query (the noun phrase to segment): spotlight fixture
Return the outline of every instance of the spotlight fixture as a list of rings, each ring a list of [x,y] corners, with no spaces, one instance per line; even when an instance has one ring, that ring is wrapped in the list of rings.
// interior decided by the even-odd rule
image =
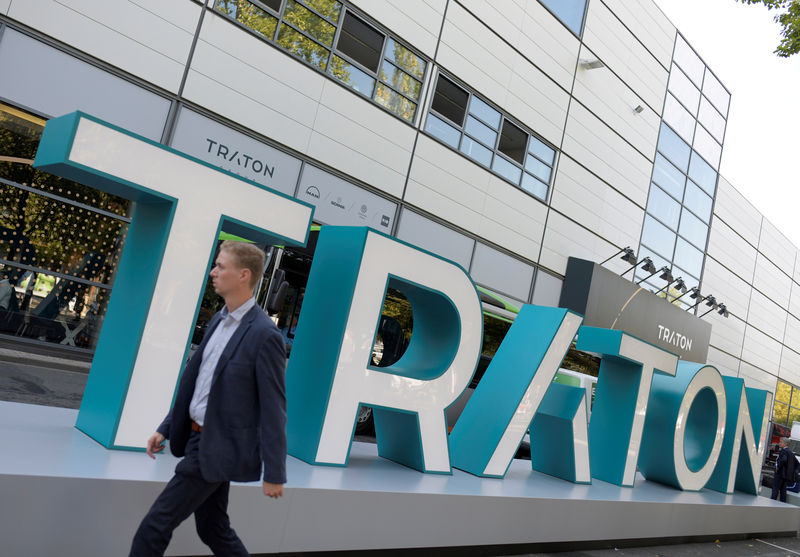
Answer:
[[[587,70],[596,69],[605,67],[604,63],[598,59],[590,60],[583,59],[579,61],[580,67]]]
[[[637,261],[635,253],[630,246],[626,246],[618,251],[610,257],[600,263],[599,265],[603,265],[618,255],[623,254],[620,259],[629,263],[630,264],[635,265]]]
[[[726,308],[725,304],[720,303],[718,306],[715,299],[713,304],[706,302],[707,305],[711,306],[711,308],[698,317],[702,317],[713,311],[717,310],[717,313],[726,318],[730,315]]]
[[[724,317],[726,318],[729,317],[729,313],[725,304],[719,304],[719,306],[718,313]]]
[[[669,280],[666,285],[654,293],[656,295],[668,289],[671,285],[675,284],[675,288],[685,293],[686,291],[685,283],[681,277],[679,277],[676,279]],[[661,278],[664,278],[662,274]]]
[[[659,278],[666,281],[670,284],[675,281],[675,280],[668,267],[664,266],[661,270],[663,271],[661,275],[659,275]]]
[[[651,273],[649,275],[635,282],[640,285],[643,281],[647,280],[660,271],[663,273],[659,277],[667,281],[666,277],[672,278],[668,267],[666,266],[656,270],[655,266],[651,262],[650,267],[646,265],[642,269]]]
[[[642,113],[644,109],[642,105],[637,105],[633,110],[634,113],[638,114]]]
[[[705,301],[708,306],[712,307],[712,309],[716,309],[717,305],[716,306],[716,301],[713,295],[704,296],[700,295],[698,290],[697,294],[699,295],[696,298],[697,300],[695,304],[691,306],[688,310],[692,310],[698,306],[701,303]],[[695,298],[694,293],[689,297]]]
[[[685,282],[682,278],[683,277],[679,277],[675,282],[675,288],[684,294],[687,292],[687,288]]]
[[[688,293],[691,293],[689,298],[695,299],[700,296],[700,292],[698,287],[693,287],[687,291],[684,284],[684,288],[682,288],[682,294],[679,296],[673,299],[673,302],[680,299]]]

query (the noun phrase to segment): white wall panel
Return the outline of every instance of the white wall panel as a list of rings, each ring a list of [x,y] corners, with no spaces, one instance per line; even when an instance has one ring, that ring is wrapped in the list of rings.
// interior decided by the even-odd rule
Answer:
[[[787,311],[756,290],[754,289],[751,294],[747,323],[757,328],[779,342],[783,342],[787,315]],[[725,303],[727,298],[717,297],[718,301]]]
[[[740,354],[744,338],[744,334],[746,325],[743,321],[734,316],[730,316],[726,319],[715,312],[711,312],[702,319],[712,324],[712,331],[710,341],[711,345],[730,354]]]
[[[714,215],[722,220],[752,245],[758,247],[761,228],[762,216],[751,203],[721,175],[718,181],[717,194],[714,209]]]
[[[307,153],[311,156],[384,191],[398,198],[402,195],[416,132],[413,128],[352,92],[331,81],[324,83],[323,92]]]
[[[744,381],[746,387],[766,390],[774,394],[777,384],[777,375],[768,372],[753,366],[742,360],[739,370],[739,375]]]
[[[487,2],[483,0],[461,0],[460,3],[538,67],[567,90],[571,88],[579,47],[579,40],[538,2],[528,2],[523,5],[513,2]]]
[[[475,247],[472,263],[469,271],[474,281],[496,291],[513,296],[518,299],[527,300],[529,296],[534,274],[534,267],[527,264],[478,241]]]
[[[0,13],[7,14],[8,11],[12,0],[0,0]]]
[[[495,103],[507,113],[554,144],[560,144],[569,98],[568,93],[509,46],[483,24],[456,3],[451,3],[448,10],[437,61],[448,72],[452,73],[482,96]]]
[[[676,28],[663,13],[655,2],[639,2],[633,3],[627,0],[602,0],[610,9],[633,33],[658,60],[664,67],[669,68],[671,62]]]
[[[736,377],[738,376],[738,371],[740,363],[739,359],[715,348],[711,345],[708,352],[707,363],[717,368],[717,369],[722,375]]]
[[[782,271],[789,276],[793,276],[797,249],[787,237],[782,233],[770,222],[765,217],[762,221],[761,233],[758,248],[760,252],[764,255]]]
[[[67,3],[53,0],[27,0],[13,2],[8,12],[10,17],[24,23],[74,47],[177,94],[202,7],[192,2],[165,2],[157,0],[139,0],[124,2],[110,2],[106,0],[74,0]]]
[[[642,222],[644,215],[643,209],[635,204],[578,164],[567,155],[562,155],[554,183],[551,201],[551,206],[563,214],[582,224],[613,244],[620,246],[638,246]]]
[[[752,327],[747,327],[745,333],[741,360],[747,362],[771,373],[777,375],[780,362],[781,344]]]
[[[363,12],[388,29],[398,38],[419,50],[430,58],[433,58],[447,0],[354,0],[354,4]]]
[[[572,102],[570,110],[562,151],[579,162],[624,195],[640,206],[645,208],[652,169],[652,162],[638,152],[611,130],[608,126],[593,115],[578,102]]]
[[[782,353],[779,377],[784,380],[795,385],[800,385],[800,354],[785,347],[784,348]]]
[[[622,136],[644,155],[652,160],[655,153],[660,124],[660,116],[650,108],[623,82],[607,68],[585,69],[578,67],[572,95],[604,122]],[[581,50],[580,59],[594,59],[595,55],[584,46]],[[639,114],[633,110],[638,106],[643,106],[644,110]]]
[[[245,123],[248,127],[298,151],[306,153],[326,78],[276,48],[244,32],[218,16],[207,13],[184,90],[185,97],[234,121]]]
[[[760,253],[758,253],[753,281],[753,287],[759,290],[783,308],[787,308],[789,303],[789,298],[792,280]]]
[[[800,352],[800,319],[789,314],[786,324],[786,329],[783,341],[784,345],[789,348],[798,352]]]
[[[397,238],[437,254],[461,265],[465,270],[469,269],[475,244],[473,239],[463,235],[456,231],[443,225],[428,219],[408,209],[403,209],[396,234]]]
[[[800,285],[792,280],[791,286],[791,290],[790,301],[788,307],[789,312],[800,320]]]
[[[531,304],[555,307],[558,307],[561,291],[563,284],[563,280],[543,271],[539,270],[536,274],[534,290]]]
[[[707,253],[712,257],[749,283],[752,279],[755,265],[757,250],[734,232],[729,226],[719,219],[713,219],[711,228]]]
[[[661,111],[669,73],[647,49],[637,40],[601,1],[590,1],[583,36],[583,43],[589,48],[616,74],[626,83],[655,111]]]
[[[617,247],[570,220],[554,210],[551,210],[548,217],[542,248],[542,253],[539,261],[541,265],[561,275],[565,274],[568,256],[571,256],[596,261],[602,261],[618,250]],[[618,258],[609,262],[606,266],[613,269],[618,267],[622,264]]]
[[[719,302],[724,303],[729,313],[745,321],[747,316],[752,288],[749,284],[724,267],[712,257],[707,257],[705,264],[702,293],[713,294]]]

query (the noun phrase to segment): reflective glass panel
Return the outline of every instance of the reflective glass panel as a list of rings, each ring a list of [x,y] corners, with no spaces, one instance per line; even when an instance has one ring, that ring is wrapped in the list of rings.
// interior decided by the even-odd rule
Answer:
[[[422,80],[425,70],[426,65],[424,60],[402,45],[390,38],[389,37],[386,48],[385,57],[406,72],[418,79]]]
[[[728,110],[730,98],[730,94],[713,74],[709,71],[707,71],[703,83],[703,93],[719,111],[722,115],[726,115]]]
[[[286,25],[281,25],[276,42],[280,46],[310,65],[320,68],[322,70],[326,69],[329,51],[315,42],[290,27]]]
[[[647,212],[657,218],[664,224],[673,230],[677,230],[678,226],[681,208],[680,204],[662,190],[657,185],[651,185],[647,207]]]
[[[517,185],[520,181],[521,169],[517,166],[508,161],[500,155],[495,154],[492,166],[493,170],[508,180]]]
[[[641,242],[668,260],[671,259],[675,242],[676,235],[666,227],[648,215],[645,218]]]
[[[697,113],[698,105],[701,94],[700,91],[684,73],[677,66],[673,65],[669,76],[668,89],[689,111],[693,115]]]
[[[387,61],[384,61],[380,73],[381,81],[390,85],[393,89],[414,100],[418,99],[421,87],[421,83]]]
[[[788,425],[789,406],[787,405],[776,401],[774,405],[773,414],[773,421],[778,424],[783,425]]]
[[[526,191],[543,200],[546,200],[547,194],[548,186],[529,174],[527,173],[523,173],[521,187]]]
[[[337,43],[338,50],[371,71],[376,72],[380,62],[384,39],[384,35],[360,19],[354,16],[351,12],[347,12],[344,19]]]
[[[681,35],[677,35],[673,56],[673,59],[683,70],[686,74],[698,87],[702,86],[704,73],[705,69],[705,65],[702,61],[684,39]]]
[[[688,170],[689,159],[691,150],[688,144],[684,141],[666,124],[662,123],[658,143],[658,151],[664,155],[675,165],[684,172]]]
[[[528,138],[528,134],[508,120],[503,122],[500,140],[498,146],[498,150],[506,155],[511,159],[521,164],[523,163],[527,148]]]
[[[724,137],[726,122],[722,115],[717,111],[704,96],[701,100],[698,118],[705,128],[712,134],[715,139],[721,143]]]
[[[529,153],[533,154],[543,161],[551,165],[553,164],[554,160],[555,151],[534,136],[530,136],[528,149]]]
[[[217,0],[215,7],[218,11],[235,20],[270,40],[274,37],[278,19],[269,13],[246,0]]]
[[[525,164],[525,169],[533,174],[546,183],[550,183],[551,171],[552,171],[551,167],[532,156],[527,156]]]
[[[385,107],[395,114],[409,122],[413,122],[417,105],[403,96],[387,87],[382,82],[377,85],[374,99],[377,103]]]
[[[284,11],[283,18],[284,22],[288,22],[297,29],[328,47],[332,46],[333,39],[336,31],[336,27],[293,0],[288,0]]]
[[[697,126],[693,147],[700,154],[710,163],[713,168],[718,168],[721,155],[721,145],[701,126]]]
[[[664,109],[663,118],[687,143],[691,143],[693,139],[695,124],[695,118],[671,95],[667,93]]]
[[[706,222],[709,222],[712,208],[712,199],[695,184],[689,179],[686,185],[686,193],[684,199],[684,206],[690,209],[699,217]]]
[[[461,127],[464,122],[464,117],[469,96],[468,93],[448,79],[441,75],[438,78],[435,92],[431,107],[436,112]]]
[[[563,23],[577,36],[581,35],[582,28],[586,6],[586,0],[539,0],[544,5]]]
[[[717,172],[696,153],[693,153],[689,171],[689,177],[707,193],[713,197],[715,192],[717,177]]]
[[[492,151],[465,135],[464,134],[460,149],[465,154],[477,162],[488,168],[490,167],[492,158]]]
[[[787,404],[789,404],[791,400],[792,389],[791,385],[783,381],[778,381],[776,390],[775,394],[775,398],[776,402],[781,402]]]
[[[674,260],[675,264],[686,270],[690,275],[700,277],[701,275],[703,260],[703,252],[699,250],[681,238],[678,238],[677,241]]]
[[[473,116],[468,116],[465,131],[488,147],[494,149],[497,137],[497,132],[477,120]]]
[[[670,263],[667,259],[657,254],[653,251],[645,246],[640,246],[637,256],[639,262],[643,261],[645,257],[650,257],[657,269],[659,269],[665,266],[669,267]],[[645,278],[649,273],[642,270],[638,265],[634,273],[636,281],[637,280]],[[625,276],[630,276],[630,272],[629,274]]]
[[[304,3],[329,20],[334,23],[337,23],[341,13],[342,5],[341,3],[335,0],[303,0]]]
[[[338,79],[360,93],[368,97],[372,96],[376,80],[362,70],[345,60],[333,54],[328,70],[328,72]]]
[[[688,240],[701,250],[705,249],[708,231],[708,226],[688,211],[683,211],[680,222],[679,234]]]
[[[425,129],[429,133],[433,135],[452,147],[458,150],[459,141],[461,136],[461,132],[430,112],[427,117]]]
[[[475,95],[473,95],[470,102],[470,113],[476,116],[492,127],[496,130],[499,127],[501,116],[499,112],[491,107]]]
[[[684,174],[682,173],[661,155],[657,155],[655,161],[654,166],[653,181],[659,185],[667,192],[678,200],[682,200],[683,196],[684,186],[686,179]]]

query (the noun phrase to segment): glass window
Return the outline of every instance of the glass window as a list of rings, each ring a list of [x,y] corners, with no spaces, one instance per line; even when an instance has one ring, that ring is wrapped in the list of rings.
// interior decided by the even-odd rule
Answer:
[[[416,104],[406,98],[388,87],[382,83],[379,83],[376,88],[375,97],[375,101],[397,115],[409,122],[413,122],[416,111]]]
[[[503,124],[500,140],[498,146],[498,150],[506,155],[513,160],[521,164],[523,163],[527,147],[528,138],[528,134],[506,119]]]
[[[717,177],[717,172],[696,153],[693,153],[689,170],[689,177],[707,193],[713,197],[715,192]]]
[[[380,33],[350,12],[346,12],[337,43],[338,50],[371,71],[377,71],[380,62],[384,39],[384,35]]]
[[[710,163],[713,168],[718,168],[721,155],[721,145],[701,126],[697,126],[693,147],[696,151],[702,155],[704,159]]]
[[[685,175],[661,155],[657,155],[654,164],[653,181],[659,185],[667,192],[679,201],[683,199],[684,185],[686,180]]]
[[[701,95],[699,90],[677,65],[673,65],[669,76],[668,89],[689,111],[693,115],[697,114],[699,100]]]
[[[329,48],[332,44],[335,33],[336,27],[300,4],[292,0],[287,0],[287,4],[283,15],[284,27],[287,22],[304,34],[318,41]]]
[[[441,75],[438,78],[435,92],[431,107],[434,110],[440,115],[448,119],[456,124],[460,127],[464,122],[464,117],[469,96],[468,93],[448,79]]]
[[[581,36],[583,22],[586,8],[586,0],[539,0],[545,6],[565,25],[577,36]]]
[[[680,216],[681,208],[680,204],[657,186],[651,185],[647,206],[647,212],[657,218],[664,224],[673,230],[677,230]]]
[[[691,150],[688,144],[684,141],[666,124],[662,123],[658,141],[658,150],[680,169],[684,172],[688,170],[689,159]]]
[[[647,214],[644,223],[641,242],[659,254],[667,260],[671,259],[675,243],[676,234]]]
[[[693,276],[700,277],[703,263],[703,252],[694,247],[681,238],[678,238],[676,245],[674,263],[684,269]]]
[[[473,137],[481,142],[488,147],[494,149],[497,137],[497,132],[479,121],[472,116],[468,116],[465,131]]]
[[[421,83],[411,76],[400,70],[388,61],[384,61],[381,70],[380,75],[381,81],[389,85],[397,91],[413,100],[417,100],[419,96],[421,88]]]
[[[346,84],[363,95],[370,97],[372,96],[376,80],[359,68],[347,61],[333,54],[328,70],[329,74],[330,73],[340,81]]]
[[[686,185],[686,193],[684,199],[684,206],[688,208],[704,221],[709,223],[712,209],[712,199],[695,184],[689,179]]]
[[[519,183],[521,174],[521,169],[517,166],[508,161],[502,155],[495,155],[493,160],[492,169],[502,176],[506,179],[516,184]]]
[[[706,242],[708,231],[708,226],[688,211],[683,211],[680,222],[679,234],[688,240],[701,250],[705,249]]]
[[[457,149],[460,142],[461,132],[432,113],[429,113],[426,122],[425,130],[452,147],[452,148]]]
[[[548,186],[544,183],[527,173],[523,173],[521,187],[526,191],[543,200],[546,200]]]
[[[667,93],[664,109],[663,118],[687,143],[691,144],[693,138],[695,126],[695,118],[671,95]]]
[[[479,98],[477,96],[473,95],[470,102],[470,113],[476,116],[494,129],[498,129],[500,122],[501,114]]]
[[[727,114],[730,98],[730,94],[716,77],[709,71],[707,71],[703,83],[703,93],[719,111],[723,115]]]
[[[788,425],[789,408],[787,404],[781,403],[776,401],[774,405],[773,414],[773,421],[778,424],[783,425]]]
[[[713,136],[716,140],[722,143],[726,125],[726,120],[711,104],[704,96],[701,100],[698,118],[703,125]]]
[[[780,402],[787,404],[791,402],[792,389],[791,385],[783,381],[778,381],[776,390],[775,395],[775,401]],[[800,399],[797,404],[800,405]]]
[[[487,167],[490,167],[492,156],[492,151],[483,146],[465,135],[464,134],[461,145],[460,150],[475,161]]]
[[[386,49],[385,57],[397,66],[407,73],[419,80],[423,80],[426,65],[425,61],[411,51],[389,37]]]
[[[679,33],[676,40],[673,56],[673,60],[681,67],[686,74],[694,83],[698,87],[702,86],[705,69],[705,65],[702,61]]]
[[[302,0],[306,5],[314,10],[322,16],[335,24],[338,22],[342,8],[342,4],[335,0]]]
[[[247,0],[217,0],[215,7],[218,11],[271,40],[274,37],[278,19]],[[271,3],[264,2],[272,7]],[[278,2],[278,9],[280,6],[280,2]]]
[[[546,163],[552,166],[554,161],[555,151],[533,136],[530,136],[528,151],[534,155]]]
[[[527,156],[525,164],[525,169],[543,181],[549,184],[552,168],[548,165],[544,163],[532,156]]]
[[[308,64],[319,68],[324,71],[326,69],[329,53],[331,52],[310,39],[306,37],[294,29],[284,24],[280,28],[276,42],[280,46],[289,52],[301,59]]]
[[[687,287],[688,288],[699,285],[699,278],[694,276],[690,273],[683,269],[673,264],[673,276],[678,277],[683,277]],[[687,296],[686,298],[687,300],[692,299]]]

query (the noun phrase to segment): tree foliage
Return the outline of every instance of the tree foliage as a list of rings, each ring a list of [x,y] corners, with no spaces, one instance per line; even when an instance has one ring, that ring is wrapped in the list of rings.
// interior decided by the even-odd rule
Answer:
[[[774,52],[781,57],[789,57],[800,52],[800,0],[736,0],[745,4],[762,4],[766,6],[768,10],[777,10],[779,13],[774,17],[775,21],[781,25],[781,32],[782,38],[780,43]]]

